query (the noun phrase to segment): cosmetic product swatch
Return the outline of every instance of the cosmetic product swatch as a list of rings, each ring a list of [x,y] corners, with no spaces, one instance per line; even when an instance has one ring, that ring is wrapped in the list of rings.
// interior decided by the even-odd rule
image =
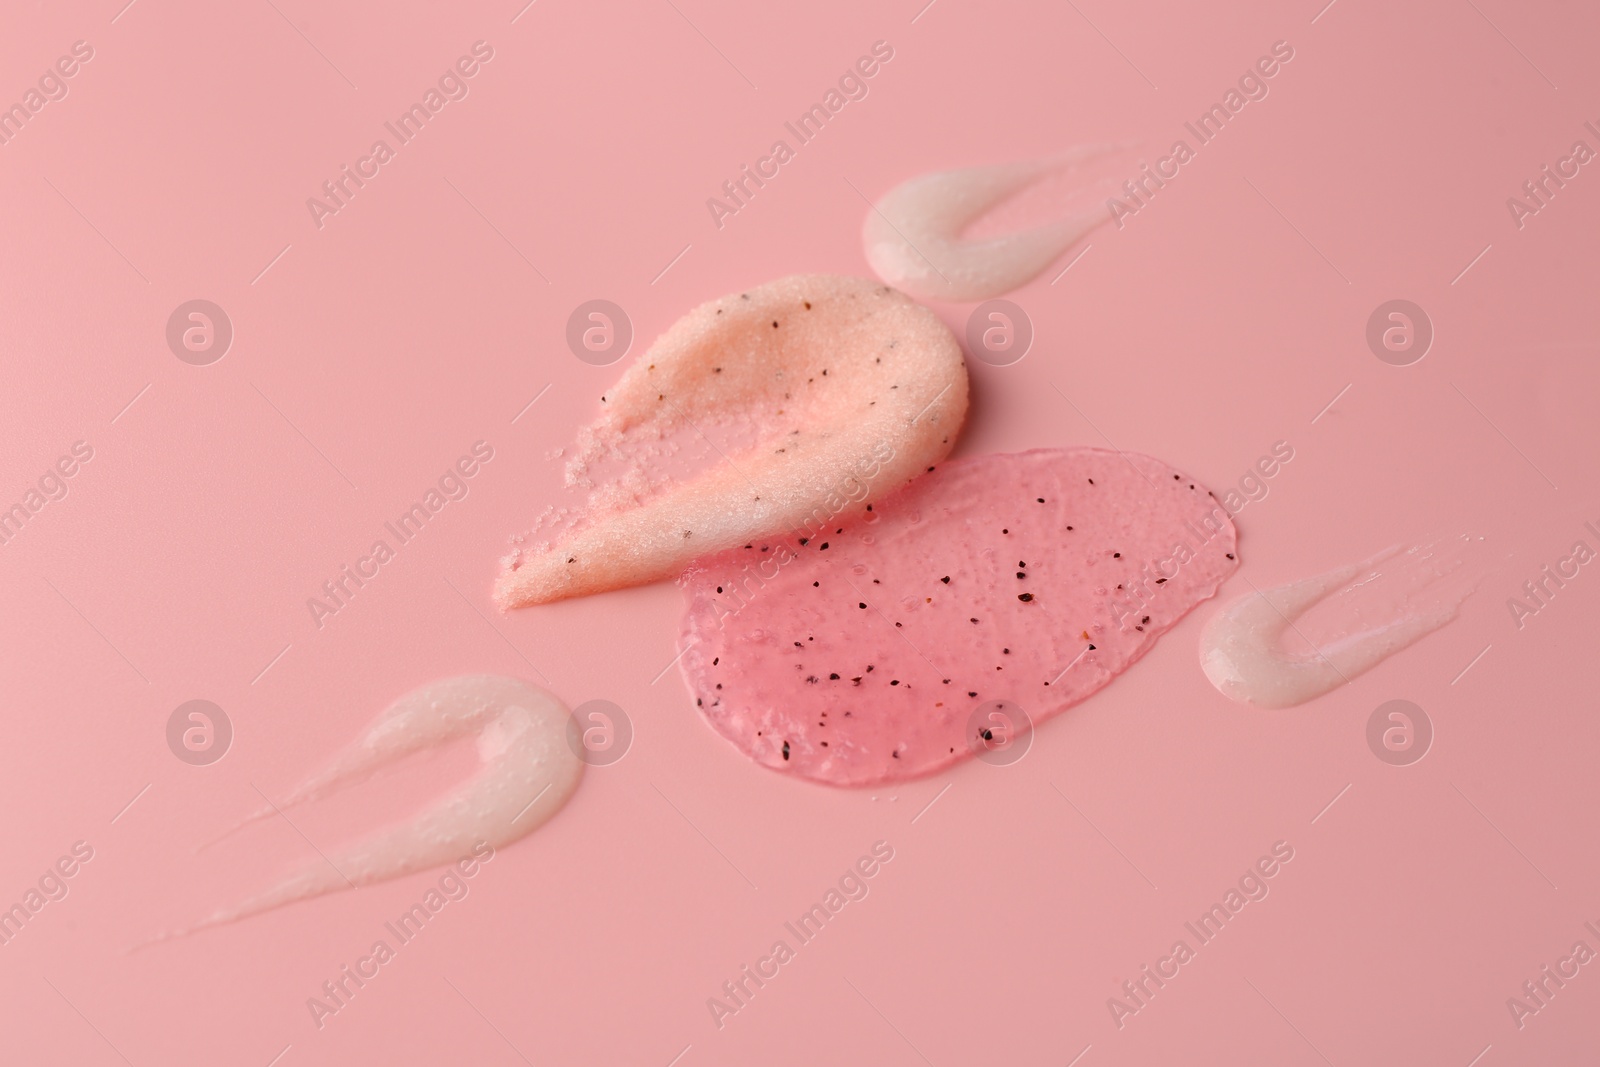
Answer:
[[[1035,725],[1085,698],[1133,664],[1237,567],[1236,532],[1225,510],[1201,483],[1154,458],[1093,448],[1068,448],[975,457],[941,465],[877,503],[817,519],[799,536],[763,538],[699,561],[681,580],[686,599],[681,669],[697,706],[717,732],[762,766],[829,784],[862,785],[922,776],[979,751],[987,727],[981,709],[998,700],[1022,709]]]
[[[1269,709],[1300,705],[1341,685],[1454,619],[1482,574],[1480,540],[1465,536],[1447,538],[1404,549],[1395,546],[1369,559],[1243,597],[1226,606],[1208,622],[1201,636],[1200,657],[1205,674],[1217,689],[1233,699]],[[1310,622],[1304,617],[1318,608],[1321,616]]]
[[[1076,175],[1083,164],[1118,153],[1116,146],[1088,146],[1049,159],[935,172],[912,178],[890,190],[866,213],[861,237],[869,264],[881,279],[919,298],[958,302],[988,299],[1017,289],[1041,273],[1054,260],[1110,217],[1101,197],[1082,195],[1105,184],[1079,178],[1082,187],[1066,198],[1080,203],[1055,221],[989,237],[968,237],[963,234],[975,221],[1027,187],[1052,174]]]
[[[693,558],[784,531],[817,508],[866,455],[880,456],[873,494],[903,483],[949,453],[966,412],[968,383],[962,352],[955,338],[935,315],[895,290],[859,278],[798,275],[703,304],[671,327],[602,398],[605,415],[581,435],[578,454],[568,464],[569,485],[581,483],[596,462],[621,459],[637,485],[646,480],[629,445],[642,439],[644,447],[676,433],[709,434],[714,425],[741,424],[753,441],[687,481],[594,511],[553,543],[519,549],[505,560],[495,591],[505,609],[652,582],[679,574]]]
[[[235,920],[302,899],[379,882],[455,862],[510,843],[535,830],[563,807],[581,779],[583,764],[567,742],[569,711],[551,694],[512,678],[478,674],[442,680],[417,689],[392,704],[329,767],[247,818],[242,826],[346,787],[411,754],[439,747],[459,738],[474,737],[482,767],[477,775],[403,822],[316,857],[267,888],[237,904],[217,911],[181,934]]]

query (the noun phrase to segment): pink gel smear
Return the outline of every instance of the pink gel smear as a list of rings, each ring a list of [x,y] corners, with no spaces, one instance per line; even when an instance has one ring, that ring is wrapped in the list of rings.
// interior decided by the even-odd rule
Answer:
[[[1020,707],[1035,725],[1079,702],[1125,670],[1237,568],[1236,529],[1205,486],[1154,458],[1090,447],[974,457],[943,464],[870,507],[850,507],[808,534],[763,539],[697,561],[681,581],[687,599],[681,665],[690,693],[714,729],[760,765],[832,785],[859,786],[924,776],[974,752],[983,726],[973,715],[991,700]]]

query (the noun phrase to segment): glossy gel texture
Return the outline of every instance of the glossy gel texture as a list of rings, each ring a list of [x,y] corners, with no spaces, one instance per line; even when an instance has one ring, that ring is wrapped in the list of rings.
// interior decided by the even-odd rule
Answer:
[[[1037,724],[1085,698],[1130,666],[1237,567],[1235,527],[1203,484],[1153,458],[1089,447],[975,457],[944,464],[864,512],[851,512],[802,544],[792,538],[769,538],[698,562],[682,581],[687,603],[681,665],[691,695],[711,726],[751,759],[774,770],[836,785],[863,785],[924,776],[972,753],[976,740],[973,712],[992,699],[1018,705]]]

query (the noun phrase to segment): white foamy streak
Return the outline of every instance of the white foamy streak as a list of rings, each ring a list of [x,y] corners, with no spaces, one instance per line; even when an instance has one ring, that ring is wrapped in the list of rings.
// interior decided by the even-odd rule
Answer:
[[[1206,624],[1200,639],[1201,666],[1212,684],[1230,698],[1269,709],[1300,705],[1341,685],[1455,618],[1480,576],[1470,564],[1471,538],[1448,538],[1403,550],[1395,546],[1369,559],[1261,592],[1254,592],[1229,604]],[[1334,635],[1316,644],[1299,631],[1296,621],[1321,602],[1333,606]],[[1292,629],[1305,651],[1286,649],[1285,638]],[[1392,596],[1393,603],[1376,603],[1379,594]]]
[[[1056,258],[1111,215],[1102,205],[1082,209],[1059,221],[1003,235],[972,240],[961,237],[962,230],[995,206],[1047,174],[1117,151],[1127,146],[1085,146],[1050,159],[935,172],[912,178],[890,190],[867,214],[863,226],[864,251],[873,270],[883,281],[919,298],[958,302],[988,299],[1019,288],[1043,271]]]
[[[189,929],[162,935],[158,940],[229,922],[298,900],[391,879],[465,858],[482,842],[498,848],[527,834],[556,814],[577,786],[584,766],[567,742],[568,710],[550,694],[515,679],[480,675],[458,677],[423,686],[396,701],[331,765],[252,818],[315,799],[356,782],[410,754],[475,734],[482,767],[478,774],[408,820],[313,859],[272,886],[234,906],[217,911]]]

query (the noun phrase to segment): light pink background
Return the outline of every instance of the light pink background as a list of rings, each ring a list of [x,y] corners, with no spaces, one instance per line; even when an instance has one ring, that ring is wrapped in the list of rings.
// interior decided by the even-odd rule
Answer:
[[[1504,1002],[1600,922],[1594,693],[1600,577],[1587,568],[1519,633],[1504,602],[1599,519],[1593,316],[1600,177],[1585,170],[1519,232],[1504,203],[1600,117],[1588,7],[1484,0],[1198,5],[895,3],[734,4],[718,0],[425,4],[77,0],[8,10],[0,44],[0,99],[10,102],[80,38],[96,56],[0,153],[0,315],[5,326],[0,503],[8,505],[80,438],[96,456],[0,554],[0,679],[5,695],[0,901],[12,903],[77,839],[96,856],[0,955],[0,1062],[84,1064],[606,1063],[679,1064],[1568,1064],[1600,1043],[1600,965],[1591,964],[1519,1031]],[[1143,138],[1162,149],[1280,38],[1296,57],[1148,208],[1015,295],[1038,329],[1033,352],[1012,368],[979,366],[963,454],[1080,442],[1148,451],[1226,488],[1281,439],[1297,456],[1239,516],[1244,564],[1226,598],[1364,556],[1390,542],[1472,529],[1505,558],[1455,624],[1320,701],[1272,714],[1229,703],[1195,663],[1206,604],[1123,679],[1044,729],[1017,766],[978,765],[879,794],[818,789],[751,766],[701,724],[672,671],[680,594],[665,584],[499,617],[486,595],[505,541],[558,495],[552,461],[619,370],[579,364],[562,339],[569,311],[596,296],[626,307],[643,346],[695,302],[791,272],[866,272],[858,235],[867,197],[927,169],[1041,156],[1078,143]],[[304,1004],[434,881],[422,874],[130,954],[130,945],[260,887],[274,872],[405,811],[472,763],[459,751],[193,855],[194,847],[320,763],[394,697],[430,679],[476,670],[540,679],[570,704],[603,696],[629,711],[638,736],[622,763],[593,770],[563,815],[497,859],[320,1032]],[[478,438],[496,459],[348,608],[316,629],[304,602]],[[703,203],[880,38],[896,50],[871,87],[719,232]],[[303,203],[480,38],[496,51],[470,87],[319,232]],[[1119,1031],[1105,1004],[1278,839],[1296,851],[1271,888]],[[704,1004],[878,839],[896,859],[720,1032]],[[1362,337],[1369,312],[1396,296],[1421,303],[1438,331],[1429,356],[1410,368],[1380,364]],[[238,731],[227,758],[205,769],[180,764],[163,738],[171,709],[199,696],[224,706]],[[1438,731],[1431,753],[1410,768],[1381,764],[1364,741],[1371,710],[1397,696],[1422,705]],[[167,315],[197,296],[225,307],[237,337],[220,363],[189,367],[165,347]],[[937,309],[959,333],[971,307]]]

